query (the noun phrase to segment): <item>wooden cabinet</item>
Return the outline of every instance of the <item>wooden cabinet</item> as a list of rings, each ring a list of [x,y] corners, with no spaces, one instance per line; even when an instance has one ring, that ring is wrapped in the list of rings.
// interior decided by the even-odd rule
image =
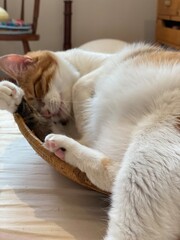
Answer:
[[[156,41],[162,44],[178,49],[180,49],[180,0],[158,0],[157,16],[156,29]]]

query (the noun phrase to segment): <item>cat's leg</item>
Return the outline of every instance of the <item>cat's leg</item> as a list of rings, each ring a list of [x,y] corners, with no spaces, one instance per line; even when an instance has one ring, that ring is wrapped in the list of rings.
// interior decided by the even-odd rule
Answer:
[[[164,123],[164,127],[160,125],[143,127],[137,134],[126,153],[121,168],[118,173],[116,178],[112,193],[112,202],[111,209],[109,213],[109,226],[105,240],[177,240],[180,235],[180,152],[179,144],[180,140],[179,130],[177,130],[175,125],[168,127],[168,123]]]
[[[22,100],[22,98],[24,94],[23,90],[14,84],[8,81],[5,80],[0,82],[0,109],[2,110],[6,110],[12,113],[14,113],[17,109]]]
[[[110,192],[115,176],[115,171],[112,171],[112,160],[107,157],[102,153],[96,150],[87,147],[81,144],[73,139],[68,137],[64,135],[56,134],[50,134],[45,138],[45,142],[44,144],[47,149],[55,153],[58,157],[72,165],[78,168],[83,172],[85,172],[90,181],[98,187],[103,190]]]

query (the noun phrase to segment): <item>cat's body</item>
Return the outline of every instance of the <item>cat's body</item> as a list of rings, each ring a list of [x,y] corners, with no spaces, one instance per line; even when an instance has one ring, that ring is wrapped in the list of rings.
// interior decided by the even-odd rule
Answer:
[[[120,53],[112,55],[89,53],[77,49],[59,53],[47,53],[54,62],[53,66],[49,63],[51,69],[54,69],[48,79],[41,88],[46,89],[44,96],[38,87],[34,87],[34,98],[41,97],[41,103],[37,104],[32,101],[33,95],[32,87],[30,92],[21,76],[27,69],[31,69],[32,59],[21,60],[16,66],[22,66],[14,71],[15,67],[10,58],[4,57],[0,62],[2,68],[18,80],[25,93],[26,99],[36,107],[45,117],[62,122],[72,118],[75,123],[79,137],[78,141],[61,134],[50,134],[45,139],[45,146],[61,158],[85,172],[92,183],[104,190],[112,192],[112,206],[109,214],[110,220],[106,240],[177,240],[180,235],[180,131],[179,121],[180,117],[180,53],[168,51],[142,44],[136,44],[125,47]],[[0,88],[1,93],[0,106],[8,109],[8,101],[4,95],[2,82]],[[12,102],[19,90],[19,88],[12,93]],[[32,85],[37,85],[37,79],[30,73],[31,78],[36,79]],[[14,112],[15,108],[9,110]],[[43,77],[44,72],[40,71]]]

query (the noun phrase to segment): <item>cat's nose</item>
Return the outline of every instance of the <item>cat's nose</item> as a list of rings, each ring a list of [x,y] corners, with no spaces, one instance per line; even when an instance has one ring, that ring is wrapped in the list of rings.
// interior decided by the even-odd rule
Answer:
[[[51,113],[48,109],[46,110],[41,111],[42,116],[46,118],[49,118],[53,115]]]

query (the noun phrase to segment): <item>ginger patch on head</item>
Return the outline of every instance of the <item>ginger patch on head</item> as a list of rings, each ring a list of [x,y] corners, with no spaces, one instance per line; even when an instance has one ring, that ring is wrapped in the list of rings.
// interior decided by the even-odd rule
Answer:
[[[39,52],[34,52],[28,53],[28,57],[29,56],[34,60],[34,64],[33,68],[26,72],[26,79],[29,79],[25,82],[26,81],[21,81],[20,86],[24,89],[26,97],[31,97],[39,99],[43,98],[45,96],[49,89],[49,85],[55,74],[57,68],[57,64],[56,60],[52,54],[50,52],[46,51],[37,51]]]

